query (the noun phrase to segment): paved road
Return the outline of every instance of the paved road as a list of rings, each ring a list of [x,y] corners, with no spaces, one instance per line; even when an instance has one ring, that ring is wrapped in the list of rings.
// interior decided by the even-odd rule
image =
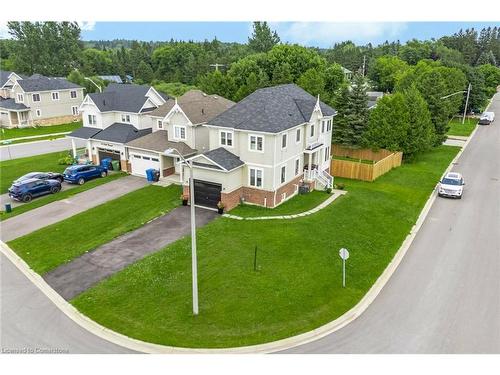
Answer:
[[[20,158],[61,151],[71,150],[71,140],[67,138],[59,138],[57,139],[14,144],[7,146],[0,146],[0,161],[2,161]],[[76,147],[86,147],[86,140],[75,139]]]
[[[46,226],[57,222],[116,198],[147,185],[146,179],[134,176],[126,176],[75,195],[66,199],[60,200],[16,216],[2,222],[1,225],[1,237],[2,241],[6,242],[27,234]]]
[[[500,353],[500,94],[496,94],[491,109],[497,113],[497,119],[492,126],[481,126],[454,168],[464,174],[466,180],[465,193],[462,200],[437,199],[415,240],[396,272],[370,307],[356,320],[344,328],[322,339],[293,349],[289,353]]]
[[[90,333],[75,323],[63,313],[4,256],[0,253],[0,351],[26,348],[34,350],[41,349],[58,349],[72,353],[131,353],[128,349],[110,343]]]
[[[44,276],[45,281],[65,299],[70,300],[100,281],[106,278],[148,255],[161,249],[184,236],[190,234],[190,208],[186,206],[180,206],[167,214],[150,222],[138,229],[118,237],[112,241],[99,247],[93,251],[86,253],[70,262],[60,266]],[[218,216],[216,212],[196,207],[196,221],[197,227],[203,226]]]

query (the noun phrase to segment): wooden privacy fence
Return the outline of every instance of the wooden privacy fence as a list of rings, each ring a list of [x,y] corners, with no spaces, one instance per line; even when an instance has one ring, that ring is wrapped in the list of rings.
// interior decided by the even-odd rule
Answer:
[[[333,157],[331,161],[330,173],[334,176],[367,181],[373,181],[380,176],[386,173],[392,169],[401,165],[402,159],[402,152],[393,152],[383,149],[377,151],[373,151],[369,149],[353,149],[347,148],[337,145],[333,145],[332,150]],[[358,159],[359,160],[348,160],[336,159],[335,157]],[[373,163],[362,162],[361,160],[369,161],[373,161]]]

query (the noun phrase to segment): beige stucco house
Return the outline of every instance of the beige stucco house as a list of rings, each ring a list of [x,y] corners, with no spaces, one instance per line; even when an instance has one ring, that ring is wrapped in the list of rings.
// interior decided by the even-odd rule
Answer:
[[[63,78],[48,77],[37,74],[28,77],[13,72],[1,71],[0,76],[0,126],[5,127],[17,127],[39,125],[54,125],[80,120],[79,107],[83,99],[83,87],[70,82]]]

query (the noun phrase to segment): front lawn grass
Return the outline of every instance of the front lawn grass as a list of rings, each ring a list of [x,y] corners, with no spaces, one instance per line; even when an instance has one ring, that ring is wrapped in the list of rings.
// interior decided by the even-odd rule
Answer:
[[[275,208],[265,208],[260,206],[244,204],[240,205],[229,212],[230,214],[245,217],[273,216],[290,215],[301,213],[314,208],[330,197],[330,195],[323,191],[313,191],[306,194],[297,195]]]
[[[189,237],[184,238],[158,252],[147,257],[109,278],[72,300],[73,305],[92,319],[111,329],[131,337],[155,343],[185,347],[225,347],[249,345],[272,341],[309,331],[335,319],[354,306],[365,294],[384,270],[407,235],[440,177],[460,148],[441,146],[426,154],[416,157],[414,161],[391,171],[373,182],[337,179],[345,183],[348,193],[314,215],[290,220],[242,221],[223,218],[213,221],[198,231],[198,266],[200,309],[199,316],[192,316],[191,293],[191,253]],[[347,263],[346,288],[342,288],[342,267],[338,252],[343,246],[350,250],[350,257]],[[258,246],[258,272],[253,269],[255,246]]]
[[[42,135],[57,133],[65,132],[69,132],[73,131],[82,126],[82,122],[78,121],[59,125],[18,128],[7,129],[5,128],[0,131],[0,140],[12,139],[22,137]]]
[[[58,160],[68,154],[69,151],[58,152],[45,154],[22,158],[4,161],[0,162],[0,194],[6,193],[14,180],[30,172],[47,172],[49,171],[62,173],[67,166],[58,164]]]
[[[105,178],[99,178],[88,181],[83,185],[78,185],[75,187],[64,191],[64,184],[63,186],[63,190],[55,194],[50,194],[42,197],[36,198],[30,202],[14,207],[10,213],[4,211],[0,211],[0,221],[6,220],[10,218],[53,202],[68,198],[74,195],[112,181],[127,175],[124,171],[117,173],[111,173]]]
[[[462,118],[454,118],[448,123],[449,129],[446,135],[453,136],[469,136],[475,128],[478,122],[476,118],[467,117],[464,124],[462,124]]]
[[[9,242],[9,246],[37,272],[43,274],[72,259],[101,245],[110,241],[120,235],[138,228],[147,222],[169,211],[180,204],[181,187],[172,185],[166,188],[150,185],[66,219]]]
[[[53,140],[65,137],[65,135],[50,135],[48,136],[40,137],[36,138],[20,139],[9,141],[8,145],[10,145],[22,143],[26,143],[40,141]],[[6,145],[8,144],[3,144]]]

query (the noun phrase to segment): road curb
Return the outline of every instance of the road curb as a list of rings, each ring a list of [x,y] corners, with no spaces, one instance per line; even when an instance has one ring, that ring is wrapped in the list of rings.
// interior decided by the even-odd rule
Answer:
[[[214,349],[202,348],[185,348],[160,345],[146,342],[131,338],[111,330],[101,325],[87,317],[66,301],[49,286],[41,276],[34,271],[7,245],[0,240],[0,251],[36,286],[65,314],[77,324],[91,333],[114,344],[142,353],[189,354],[203,353],[208,354],[218,354],[231,353],[236,354],[259,353],[271,353],[290,349],[322,338],[344,327],[363,314],[375,299],[389,280],[401,262],[425,220],[437,196],[437,192],[435,188],[425,204],[416,222],[391,261],[369,290],[357,304],[343,315],[328,323],[311,331],[291,337],[268,343],[243,347]],[[443,176],[451,170],[477,131],[477,126],[468,139],[444,172]]]

